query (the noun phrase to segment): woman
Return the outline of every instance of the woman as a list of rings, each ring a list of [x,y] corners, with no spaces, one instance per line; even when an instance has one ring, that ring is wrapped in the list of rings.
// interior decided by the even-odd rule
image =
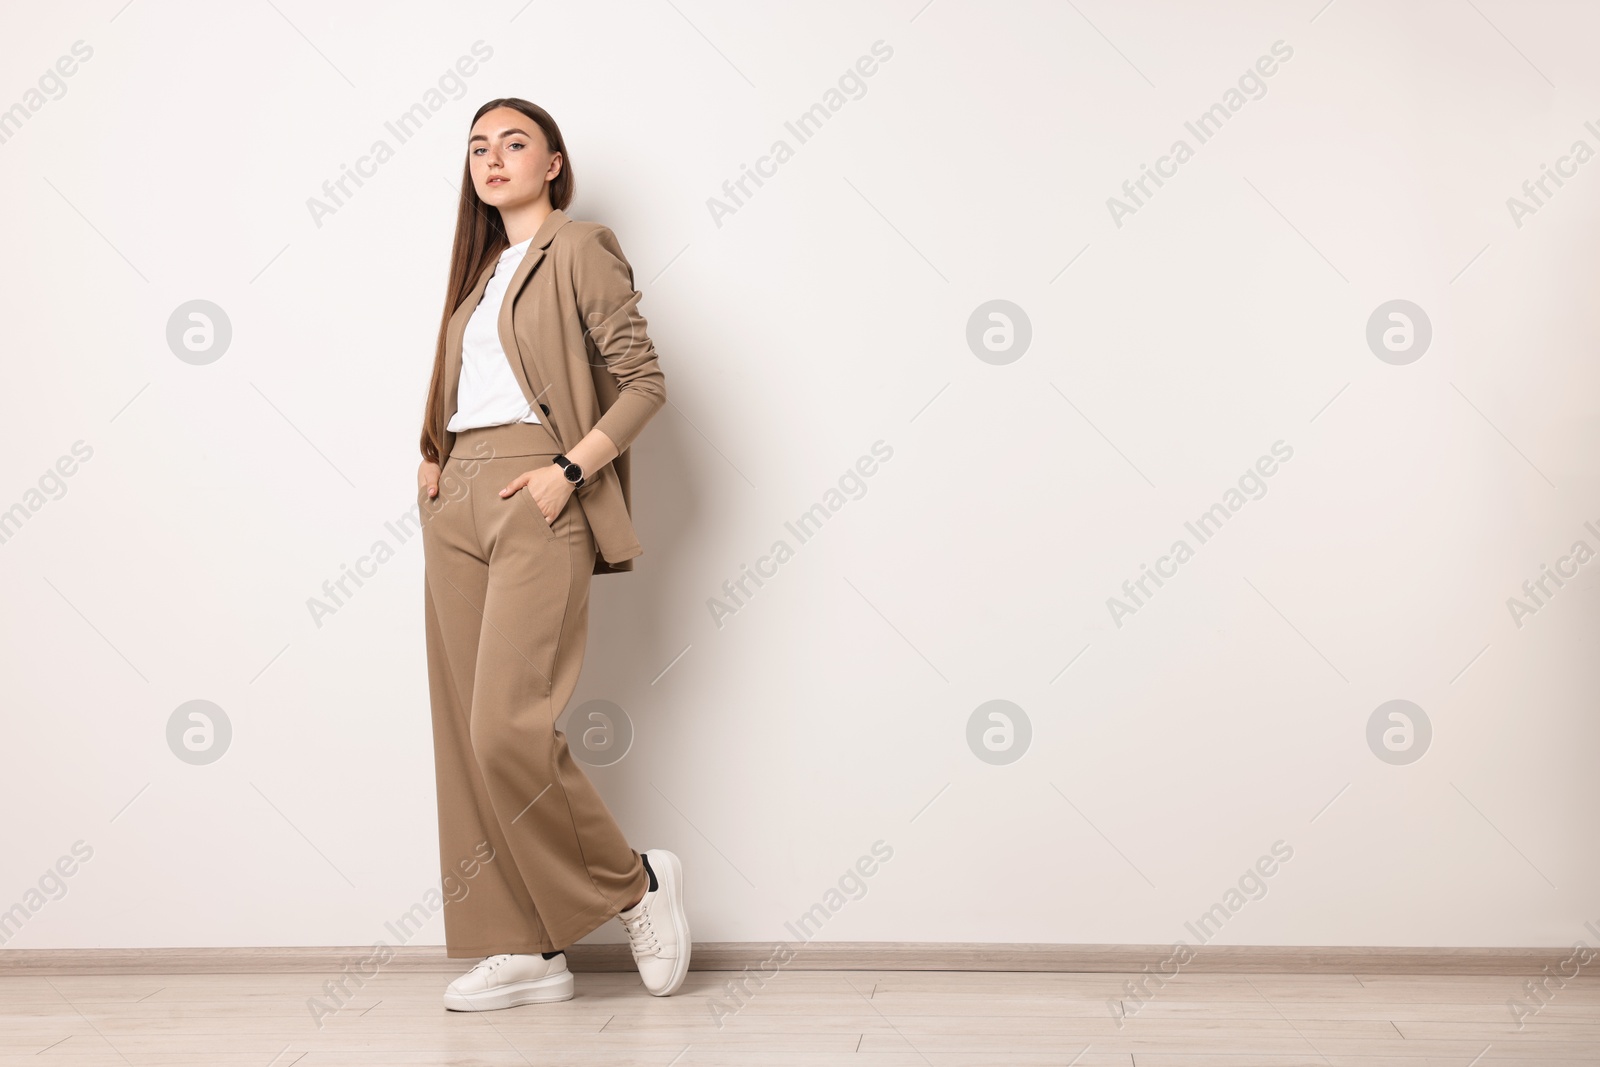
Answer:
[[[665,400],[664,377],[637,306],[631,268],[609,228],[564,215],[573,193],[572,171],[559,128],[547,112],[523,99],[490,100],[473,117],[459,203],[447,300],[440,328],[421,441],[418,496],[426,566],[425,621],[437,780],[442,870],[446,884],[468,888],[444,907],[448,957],[487,956],[447,988],[444,1004],[454,1010],[482,1010],[572,998],[574,985],[562,950],[615,916],[622,921],[644,984],[655,996],[675,993],[686,975],[691,946],[683,903],[681,861],[668,850],[634,852],[555,725],[578,681],[585,644],[590,574],[629,571],[641,549],[630,521],[628,447]]]

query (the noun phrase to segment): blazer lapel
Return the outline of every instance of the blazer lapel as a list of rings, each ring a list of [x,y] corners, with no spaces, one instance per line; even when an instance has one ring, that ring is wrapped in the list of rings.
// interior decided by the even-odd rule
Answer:
[[[498,313],[497,326],[501,345],[515,377],[525,396],[548,430],[550,422],[538,406],[545,387],[541,382],[536,367],[530,374],[528,362],[517,343],[513,320],[514,305],[524,286],[546,254],[537,237],[530,244],[512,275]]]
[[[499,312],[497,324],[501,344],[519,384],[541,421],[563,449],[569,445],[561,440],[552,421],[540,405],[547,389],[545,368],[539,367],[539,351],[523,352],[519,347],[514,327],[514,309],[521,292],[544,258],[556,231],[570,219],[559,209],[553,209],[542,223],[510,280]]]
[[[510,367],[526,399],[533,405],[545,427],[556,437],[555,428],[539,404],[546,388],[537,365],[537,353],[522,353],[517,343],[513,322],[514,305],[523,288],[543,259],[556,231],[571,219],[559,209],[553,209],[540,226],[510,279],[497,318],[498,335]],[[498,252],[482,269],[473,290],[462,302],[452,319],[447,333],[446,354],[446,394],[443,417],[446,424],[457,409],[464,333],[468,321],[480,303],[489,280],[493,277],[498,261]],[[448,447],[455,437],[441,426],[438,431]],[[568,446],[557,438],[563,448]]]

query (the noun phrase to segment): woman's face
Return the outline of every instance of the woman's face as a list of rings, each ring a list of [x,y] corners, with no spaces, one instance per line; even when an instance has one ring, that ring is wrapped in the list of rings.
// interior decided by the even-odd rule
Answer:
[[[550,152],[540,127],[524,114],[512,108],[500,107],[487,112],[476,121],[469,135],[470,171],[477,195],[486,203],[502,210],[536,202],[545,195],[546,184],[559,173],[561,164],[559,153]]]

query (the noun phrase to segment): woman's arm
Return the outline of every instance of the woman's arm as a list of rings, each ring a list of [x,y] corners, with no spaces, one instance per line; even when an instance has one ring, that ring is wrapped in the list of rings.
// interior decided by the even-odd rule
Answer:
[[[618,384],[618,396],[587,434],[565,454],[583,470],[587,482],[594,479],[598,471],[628,447],[666,400],[664,376],[638,304],[641,295],[633,286],[632,271],[611,229],[599,225],[584,238],[577,250],[574,266],[574,290],[584,328]],[[499,492],[504,498],[526,486],[548,522],[558,515],[575,489],[554,463],[521,474]]]
[[[616,457],[619,453],[614,442],[597,425],[566,453],[567,457],[578,465],[585,475],[586,484],[592,479],[595,472]]]
[[[617,383],[618,397],[569,456],[588,473],[627,449],[653,415],[664,405],[666,398],[664,375],[638,305],[642,295],[634,288],[631,269],[612,230],[598,225],[586,235],[576,251],[573,277],[575,294],[584,327]],[[601,432],[611,445],[610,455],[597,442],[591,450],[585,447],[595,432]],[[600,461],[592,467],[576,454],[578,449]]]

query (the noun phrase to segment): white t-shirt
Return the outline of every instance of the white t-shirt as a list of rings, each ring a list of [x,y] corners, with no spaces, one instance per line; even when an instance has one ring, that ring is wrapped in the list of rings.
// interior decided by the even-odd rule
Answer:
[[[521,422],[537,423],[541,421],[523,394],[501,343],[498,331],[498,318],[511,277],[531,244],[530,238],[504,250],[499,257],[495,272],[487,283],[481,300],[468,320],[462,339],[462,364],[458,386],[458,408],[447,424],[447,431],[458,432],[465,429]]]

